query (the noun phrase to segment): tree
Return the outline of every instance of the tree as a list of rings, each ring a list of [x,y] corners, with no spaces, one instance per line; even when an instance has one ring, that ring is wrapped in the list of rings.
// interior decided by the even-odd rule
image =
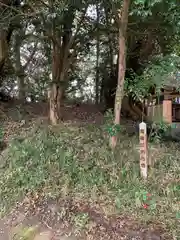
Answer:
[[[174,41],[178,42],[180,28],[178,27],[179,17],[177,5],[177,1],[139,1],[132,1],[129,17],[127,32],[127,47],[126,62],[125,85],[133,86],[140,78],[149,62],[157,55],[161,54],[166,55],[174,51]],[[108,20],[112,24],[104,24],[104,35],[101,39],[104,52],[103,60],[100,70],[101,81],[102,85],[101,92],[105,91],[106,108],[114,108],[114,99],[117,82],[118,74],[117,70],[118,66],[110,69],[111,63],[110,58],[111,59],[115,56],[117,44],[116,38],[118,25],[116,20],[113,24],[114,16],[119,8],[117,0],[113,5],[113,9],[109,9],[109,5],[108,1],[104,3],[105,15],[108,11]],[[123,101],[122,109],[124,115],[128,105],[128,113],[131,117],[135,114],[136,118],[142,119],[142,111],[143,107],[140,101],[136,102],[136,107],[134,104],[134,100],[132,91],[125,91],[127,101]],[[113,52],[111,49],[112,56],[107,56],[106,38],[111,37],[113,48]],[[130,90],[137,89],[137,88],[134,87]],[[102,81],[105,77],[106,81]],[[168,13],[170,9],[171,14]],[[107,47],[111,46],[109,43]]]
[[[48,4],[44,4],[48,13],[48,18],[46,18],[44,14],[41,19],[43,26],[42,33],[43,31],[44,37],[48,38],[51,45],[52,57],[52,81],[49,94],[50,108],[50,120],[53,125],[56,125],[61,117],[62,119],[61,108],[62,100],[64,95],[65,87],[67,81],[69,68],[71,63],[73,59],[77,54],[75,46],[78,42],[76,38],[79,32],[80,27],[86,13],[87,6],[80,2],[80,5],[74,4],[74,1],[68,1],[67,3],[59,1],[54,2],[49,0]],[[78,25],[74,29],[74,24]]]
[[[100,36],[99,31],[100,15],[99,5],[97,2],[96,6],[97,20],[97,31],[96,46],[96,72],[95,87],[96,94],[95,101],[97,105],[99,102],[99,65],[100,49]]]
[[[6,0],[2,0],[4,1],[0,1],[0,10],[1,18],[3,21],[0,32],[0,70],[1,78],[0,85],[2,84],[3,78],[2,79],[3,73],[3,69],[8,55],[9,47],[10,40],[13,32],[16,27],[17,27],[18,23],[16,23],[16,17],[17,13],[19,13],[17,9],[20,7],[20,0],[12,1]],[[12,20],[13,18],[13,22]]]
[[[119,58],[118,77],[118,83],[116,91],[115,102],[115,108],[114,112],[115,116],[114,123],[115,125],[119,125],[120,124],[121,108],[123,96],[124,88],[124,83],[126,67],[126,37],[128,21],[128,15],[130,4],[130,0],[124,0],[123,3],[122,7],[122,11],[123,12],[119,13]],[[117,143],[117,134],[116,136],[112,136],[110,140],[110,144],[112,148],[116,148],[115,147]]]
[[[94,101],[106,102],[107,108],[114,108],[114,101],[118,75],[118,64],[120,60],[117,56],[119,41],[119,21],[117,11],[122,3],[122,1],[106,1],[102,0],[76,1],[71,0],[65,1],[37,1],[25,0],[18,9],[6,5],[6,10],[11,11],[11,14],[19,13],[19,17],[16,15],[16,21],[8,18],[8,22],[13,26],[13,32],[8,47],[8,51],[9,55],[6,59],[6,63],[15,66],[14,76],[7,75],[10,71],[10,68],[6,69],[6,80],[3,85],[9,85],[10,80],[13,86],[17,85],[15,78],[19,81],[19,89],[23,89],[20,85],[26,85],[26,96],[37,101],[45,99],[47,91],[47,86],[50,85],[50,117],[52,123],[56,124],[62,115],[61,108],[64,96],[77,96],[77,94],[83,95],[84,98],[92,98],[90,94],[85,92],[85,87],[91,85],[91,89],[96,89],[92,93]],[[177,52],[179,37],[179,29],[178,25],[179,13],[176,0],[171,1],[163,0],[160,1],[134,0],[131,5],[126,34],[126,61],[125,82],[126,105],[124,99],[121,108],[124,111],[129,104],[128,111],[135,115],[138,110],[134,106],[134,95],[133,91],[138,90],[140,86],[147,83],[147,79],[148,74],[144,74],[146,69],[156,56],[161,54],[165,56],[173,52]],[[138,101],[137,107],[139,108],[138,116],[141,116],[142,111],[141,106]],[[31,60],[31,56],[36,45],[36,41],[38,46]],[[25,35],[20,30],[20,24],[22,28],[27,30]],[[11,47],[11,42],[15,43],[16,49]],[[136,91],[136,95],[141,95]],[[11,58],[12,55],[17,58]],[[21,92],[23,97],[25,93]],[[25,62],[29,62],[28,66]],[[21,35],[18,40],[18,35]]]
[[[26,36],[25,33],[26,29],[22,24],[22,27],[16,30],[14,36],[14,49],[13,47],[14,52],[15,66],[15,74],[17,78],[18,92],[18,97],[21,101],[25,102],[26,98],[26,90],[25,75],[26,75],[25,72],[33,58],[36,52],[37,48],[37,42],[35,43],[33,48],[31,51],[31,52],[24,65],[22,65],[21,60],[21,48],[23,40],[27,37]]]

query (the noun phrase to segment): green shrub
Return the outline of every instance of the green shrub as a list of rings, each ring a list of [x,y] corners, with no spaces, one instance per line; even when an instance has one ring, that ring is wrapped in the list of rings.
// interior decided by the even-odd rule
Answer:
[[[168,125],[170,124],[168,124],[163,121],[158,121],[160,122],[155,122],[153,123],[150,131],[149,138],[148,140],[151,142],[159,143],[160,141],[164,140],[167,135],[170,134],[170,128],[172,128]]]

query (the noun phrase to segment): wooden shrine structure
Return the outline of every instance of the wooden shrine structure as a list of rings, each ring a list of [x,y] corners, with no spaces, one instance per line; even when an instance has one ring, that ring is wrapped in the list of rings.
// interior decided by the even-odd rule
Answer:
[[[163,89],[161,89],[161,92],[158,98],[157,95],[152,95],[148,101],[147,108],[147,116],[148,120],[153,121],[157,121],[162,120],[170,124],[175,123],[179,123],[178,125],[180,125],[180,92],[176,89],[180,89],[180,80],[176,77],[172,77],[168,79],[167,83],[165,83]]]

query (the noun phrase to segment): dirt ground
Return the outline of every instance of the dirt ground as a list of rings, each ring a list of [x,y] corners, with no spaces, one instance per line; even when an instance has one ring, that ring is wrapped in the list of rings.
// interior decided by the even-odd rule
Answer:
[[[83,205],[71,206],[70,202],[63,203],[47,202],[43,201],[36,206],[27,209],[25,205],[21,204],[8,215],[0,221],[0,239],[5,240],[18,240],[22,239],[33,240],[84,240],[88,239],[97,240],[101,239],[134,240],[155,240],[166,239],[163,235],[163,231],[157,226],[143,226],[129,218],[121,216],[117,217],[113,216],[107,219],[103,213],[98,209],[88,206]],[[68,217],[63,217],[63,221],[60,217],[60,211],[63,207],[68,208],[68,211],[75,213],[88,215],[89,220],[85,228],[73,228],[73,226],[69,224]]]

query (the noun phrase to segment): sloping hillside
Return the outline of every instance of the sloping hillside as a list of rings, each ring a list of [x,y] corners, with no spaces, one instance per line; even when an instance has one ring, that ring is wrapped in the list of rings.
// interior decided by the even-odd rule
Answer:
[[[0,226],[4,231],[2,240],[6,240],[5,234],[10,234],[18,239],[22,236],[27,240],[40,239],[64,239],[60,235],[72,234],[75,239],[138,239],[144,240],[173,239],[178,239],[179,232],[180,190],[180,179],[179,150],[178,145],[172,144],[168,147],[164,145],[152,147],[152,157],[155,163],[149,172],[149,180],[145,183],[139,178],[138,137],[129,137],[125,134],[121,133],[117,149],[114,153],[108,147],[108,136],[106,122],[102,115],[96,110],[88,110],[86,105],[83,112],[82,107],[66,107],[66,112],[72,115],[77,112],[76,118],[67,119],[58,126],[52,127],[48,125],[45,108],[40,105],[32,106],[31,104],[23,107],[12,107],[6,108],[5,114],[8,115],[2,129],[5,135],[6,147],[1,153],[0,164],[0,206],[2,218]],[[145,199],[145,192],[151,194],[152,201]],[[80,116],[84,116],[87,111],[86,121],[82,120]],[[22,115],[18,119],[17,115],[19,111]],[[88,113],[91,120],[87,120]],[[42,236],[37,237],[40,231]]]

